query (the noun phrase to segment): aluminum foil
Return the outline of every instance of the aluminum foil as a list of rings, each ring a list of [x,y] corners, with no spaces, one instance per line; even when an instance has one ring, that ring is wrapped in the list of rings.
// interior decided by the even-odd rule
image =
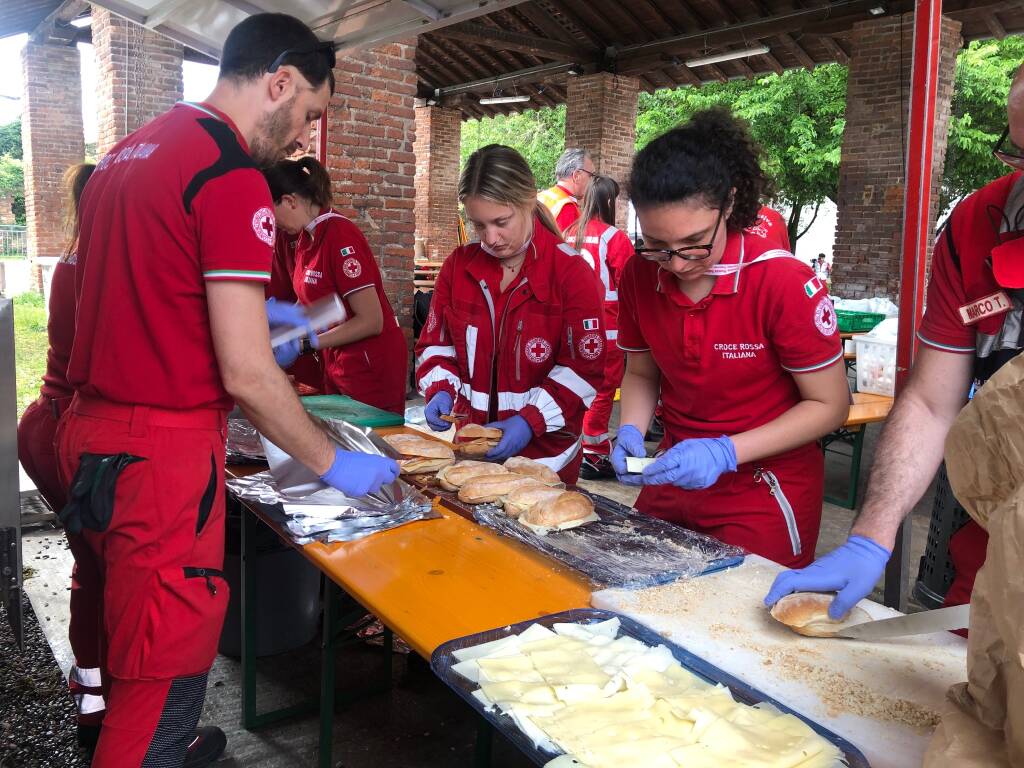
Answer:
[[[262,463],[266,461],[266,457],[259,433],[244,417],[228,418],[227,427],[226,456],[228,463]]]

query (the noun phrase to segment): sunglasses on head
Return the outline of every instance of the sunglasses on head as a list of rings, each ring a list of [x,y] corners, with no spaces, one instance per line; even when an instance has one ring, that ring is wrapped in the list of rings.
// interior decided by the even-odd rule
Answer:
[[[1017,170],[1024,170],[1024,155],[1019,148],[1015,147],[1009,136],[1009,126],[1006,127],[992,151],[993,155],[1000,161],[1008,166]]]
[[[324,56],[329,69],[333,69],[336,64],[336,54],[335,47],[333,42],[321,42],[315,45],[298,48],[287,49],[279,54],[271,64],[267,71],[271,73],[276,71],[285,64],[285,59],[291,56],[308,56],[316,54]]]

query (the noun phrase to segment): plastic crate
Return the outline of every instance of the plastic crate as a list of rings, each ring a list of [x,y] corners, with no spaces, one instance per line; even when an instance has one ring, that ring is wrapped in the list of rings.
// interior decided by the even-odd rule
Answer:
[[[856,353],[857,391],[892,397],[895,389],[896,353],[896,341],[865,336],[854,337]]]
[[[839,331],[844,333],[867,332],[871,330],[886,318],[885,314],[836,309],[835,311],[838,324]]]
[[[949,555],[949,544],[951,537],[970,520],[968,513],[954,498],[944,463],[937,474],[935,497],[925,551],[920,561],[917,580],[913,589],[913,597],[928,609],[940,608],[956,573]]]

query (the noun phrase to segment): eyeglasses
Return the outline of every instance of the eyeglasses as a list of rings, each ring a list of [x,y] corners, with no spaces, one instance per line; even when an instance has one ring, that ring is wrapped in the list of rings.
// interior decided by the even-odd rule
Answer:
[[[1009,136],[1009,126],[1007,126],[993,149],[993,156],[1006,165],[1017,170],[1024,170],[1024,155],[1019,148],[1015,146]]]
[[[677,256],[687,261],[697,261],[706,259],[710,257],[715,244],[717,233],[724,218],[725,208],[724,204],[719,210],[719,214],[709,243],[704,245],[685,246],[681,248],[673,250],[666,249],[636,248],[635,253],[645,259],[661,263],[665,263]]]
[[[288,49],[280,53],[272,63],[267,71],[271,73],[274,72],[285,63],[284,60],[290,56],[307,56],[315,54],[324,56],[329,69],[334,69],[336,62],[336,54],[335,47],[333,42],[321,42],[313,46],[302,48]]]

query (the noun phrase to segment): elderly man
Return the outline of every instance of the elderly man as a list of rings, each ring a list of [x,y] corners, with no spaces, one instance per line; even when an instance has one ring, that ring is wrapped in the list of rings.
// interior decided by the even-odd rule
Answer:
[[[589,187],[591,177],[595,174],[595,166],[589,152],[582,148],[567,148],[556,162],[555,173],[557,181],[554,186],[539,193],[538,198],[551,212],[560,230],[565,231],[577,220],[580,214],[579,204]]]

